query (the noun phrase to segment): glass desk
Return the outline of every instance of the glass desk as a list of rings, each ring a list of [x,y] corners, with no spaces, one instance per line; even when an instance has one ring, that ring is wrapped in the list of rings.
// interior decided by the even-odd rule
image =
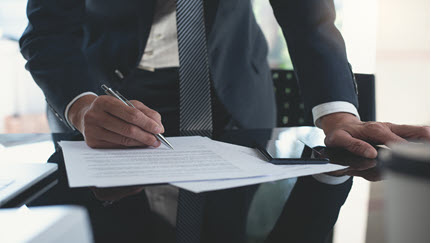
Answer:
[[[261,242],[270,233],[266,242],[324,242],[336,221],[341,207],[347,198],[352,185],[352,178],[339,185],[330,185],[319,182],[310,176],[276,182],[284,195],[262,191],[262,185],[255,185],[204,193],[205,197],[201,242]],[[81,205],[88,210],[94,235],[96,242],[175,242],[175,223],[154,212],[145,192],[140,186],[104,189],[90,188],[69,188],[62,153],[56,142],[62,140],[83,140],[81,135],[74,133],[45,135],[28,135],[4,134],[0,135],[0,143],[5,144],[12,141],[13,145],[27,143],[23,148],[29,153],[38,154],[33,148],[31,140],[36,144],[51,141],[55,146],[55,154],[46,154],[46,160],[57,163],[59,167],[54,179],[57,183],[48,189],[32,188],[33,196],[21,201],[16,200],[12,206],[21,206],[24,202],[27,206],[60,205]],[[324,134],[318,129],[309,127],[299,127],[295,128],[286,128],[225,131],[215,135],[212,139],[252,147],[256,140],[280,139],[295,136],[312,146],[323,145]],[[331,162],[350,166],[350,168],[328,174],[334,176],[351,175],[373,181],[381,180],[381,169],[377,160],[362,159],[340,150],[322,151],[331,157]],[[256,214],[272,216],[272,223],[264,222],[256,222]],[[11,147],[2,149],[3,156],[23,156],[19,151],[10,152]],[[261,236],[257,237],[250,233],[260,229],[269,229]],[[260,207],[259,200],[273,203],[276,207]],[[106,203],[106,198],[124,197],[112,204]],[[175,208],[164,210],[171,213],[175,212]],[[155,200],[164,200],[163,195]]]

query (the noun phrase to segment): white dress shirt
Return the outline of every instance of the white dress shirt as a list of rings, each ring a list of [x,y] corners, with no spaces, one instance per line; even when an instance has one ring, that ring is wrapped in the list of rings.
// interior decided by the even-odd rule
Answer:
[[[153,21],[153,22],[143,55],[139,64],[138,68],[149,71],[154,71],[154,69],[172,67],[179,67],[179,58],[176,19],[176,4],[175,0],[157,0]]]

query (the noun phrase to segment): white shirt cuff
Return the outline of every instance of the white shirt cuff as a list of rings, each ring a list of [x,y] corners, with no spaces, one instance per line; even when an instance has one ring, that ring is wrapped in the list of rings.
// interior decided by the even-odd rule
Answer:
[[[342,112],[350,113],[354,115],[360,119],[359,113],[354,105],[348,102],[344,101],[332,101],[334,102],[329,102],[318,105],[314,107],[313,107],[312,111],[314,123],[316,125],[317,120],[322,117],[333,113]]]
[[[93,95],[97,96],[98,95],[92,92],[85,92],[80,94],[70,101],[66,107],[64,114],[66,120],[69,126],[74,130],[76,130],[75,128],[69,120],[68,117],[68,113],[70,108],[74,102],[83,96],[88,95]]]
[[[347,176],[339,176],[341,177],[332,176],[325,174],[316,174],[311,176],[313,177],[313,178],[322,183],[332,185],[338,185],[343,183],[347,181],[351,176],[345,175]]]

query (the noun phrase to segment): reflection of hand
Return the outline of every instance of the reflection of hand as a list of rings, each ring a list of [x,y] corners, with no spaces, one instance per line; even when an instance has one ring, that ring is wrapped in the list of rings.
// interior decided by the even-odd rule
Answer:
[[[381,169],[378,168],[378,167],[374,167],[366,170],[360,171],[353,170],[346,173],[346,175],[352,176],[361,177],[369,181],[373,181],[373,182],[382,180],[382,176]]]
[[[164,129],[161,123],[161,118],[160,114],[136,100],[131,101],[136,108],[127,106],[121,101],[113,97],[104,95],[100,96],[86,95],[74,102],[69,111],[68,117],[71,122],[83,135],[88,146],[95,148],[109,148],[139,146],[151,146],[158,147],[160,143],[153,134],[163,133]]]
[[[374,167],[366,170],[360,170],[350,169],[348,168],[344,170],[341,170],[332,172],[324,173],[328,175],[337,177],[342,176],[350,176],[361,177],[369,181],[381,181],[382,179],[382,175],[381,171],[378,167]]]
[[[122,187],[102,188],[92,187],[90,188],[97,199],[101,201],[117,201],[125,197],[137,194],[141,192],[144,188],[143,186],[129,186],[127,187]]]
[[[345,166],[348,166],[348,168],[326,173],[325,174],[332,176],[346,176],[344,175],[362,177],[367,180],[374,181],[378,181],[382,179],[381,174],[381,170],[377,163],[377,159],[370,159],[355,155],[345,149],[331,148],[320,149],[318,156],[316,153],[315,155],[316,157],[329,158],[332,164],[337,164]]]
[[[377,158],[377,150],[370,144],[386,144],[396,142],[405,142],[405,139],[425,140],[429,142],[430,138],[430,128],[427,126],[420,126],[398,125],[389,123],[377,122],[362,122],[356,117],[348,113],[333,113],[320,118],[318,124],[324,131],[326,135],[325,144],[329,147],[337,147],[344,148],[353,153],[368,158]]]

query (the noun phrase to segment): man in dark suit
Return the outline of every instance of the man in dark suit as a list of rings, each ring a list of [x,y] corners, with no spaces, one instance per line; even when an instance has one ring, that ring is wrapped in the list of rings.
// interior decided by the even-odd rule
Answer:
[[[164,124],[170,124],[178,110],[175,103],[177,95],[171,95],[175,87],[175,76],[170,68],[175,68],[179,63],[159,65],[149,62],[152,66],[139,66],[146,61],[146,48],[153,24],[167,20],[162,11],[157,11],[166,1],[130,1],[123,3],[116,1],[70,1],[30,0],[28,4],[29,25],[20,41],[22,53],[28,61],[26,67],[43,91],[50,109],[62,123],[66,124],[72,129],[76,128],[84,134],[89,145],[94,147],[115,146],[158,145],[156,139],[149,134],[163,131],[162,121],[155,110],[162,114]],[[327,141],[331,145],[343,145],[353,152],[369,157],[374,157],[378,154],[371,146],[361,140],[384,143],[389,140],[398,141],[410,133],[395,125],[379,123],[361,123],[356,114],[357,98],[354,78],[346,57],[344,43],[334,24],[335,12],[332,0],[283,1],[271,0],[275,15],[285,35],[307,108],[314,109],[314,120],[329,135]],[[275,126],[275,105],[269,68],[266,60],[267,48],[265,40],[255,20],[248,0],[204,1],[208,52],[214,99],[219,101],[218,105],[235,125],[241,128],[266,128]],[[141,100],[143,104],[137,101],[138,111],[123,107],[121,102],[109,97],[93,95],[103,93],[99,85],[105,82],[122,91],[127,98]],[[343,102],[333,108],[315,109],[328,102]],[[170,80],[163,84],[156,84],[155,79]],[[157,95],[146,94],[153,88]],[[140,76],[139,84],[133,75]],[[162,16],[158,21],[155,12]],[[167,103],[166,94],[171,97]],[[175,6],[170,10],[175,12]]]
[[[30,23],[20,40],[21,52],[28,61],[26,67],[45,94],[49,109],[51,127],[60,127],[58,131],[77,130],[83,134],[88,145],[92,147],[109,147],[161,145],[152,134],[166,131],[173,135],[179,131],[178,59],[178,40],[176,36],[175,1],[171,0],[126,1],[96,0],[29,0],[27,12]],[[327,146],[343,147],[357,154],[371,158],[377,157],[377,152],[369,143],[386,143],[390,141],[402,141],[406,138],[429,138],[429,128],[402,126],[386,123],[364,123],[360,121],[356,109],[358,105],[356,85],[346,55],[343,39],[334,25],[335,12],[332,0],[271,0],[272,7],[286,39],[307,109],[312,110],[315,123],[327,134]],[[206,38],[211,87],[214,129],[237,128],[271,128],[275,126],[275,106],[272,82],[266,57],[267,47],[264,36],[255,20],[249,0],[204,0]],[[137,109],[124,106],[119,100],[104,95],[100,87],[102,83],[107,83],[131,100]],[[316,179],[325,183],[325,178]]]

